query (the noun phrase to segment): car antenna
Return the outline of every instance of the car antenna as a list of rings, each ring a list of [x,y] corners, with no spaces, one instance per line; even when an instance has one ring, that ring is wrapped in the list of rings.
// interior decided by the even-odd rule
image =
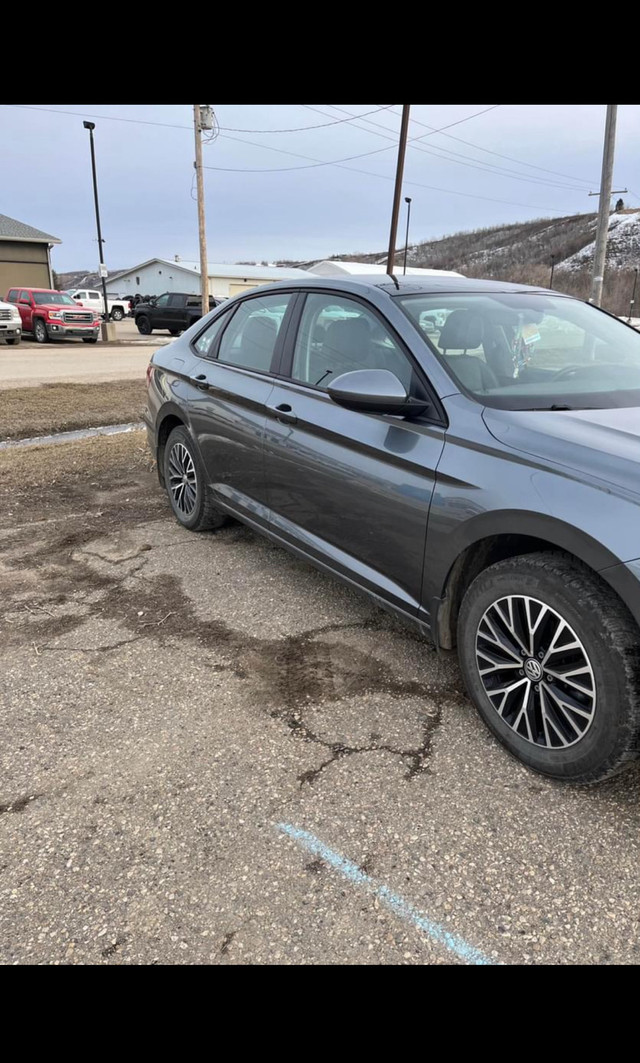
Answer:
[[[400,289],[399,283],[396,277],[392,272],[391,274],[389,274],[395,285],[398,291]]]

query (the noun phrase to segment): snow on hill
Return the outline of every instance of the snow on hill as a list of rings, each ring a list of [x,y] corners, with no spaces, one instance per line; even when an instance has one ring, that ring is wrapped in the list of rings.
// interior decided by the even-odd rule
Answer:
[[[640,211],[614,213],[609,218],[607,250],[607,269],[629,269],[640,265]],[[592,265],[595,251],[595,239],[558,265],[558,270],[572,271]]]

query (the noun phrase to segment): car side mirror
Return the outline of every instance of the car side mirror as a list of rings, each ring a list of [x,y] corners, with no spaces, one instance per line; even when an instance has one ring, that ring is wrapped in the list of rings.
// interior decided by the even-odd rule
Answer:
[[[388,370],[373,369],[351,371],[340,375],[328,386],[327,390],[330,397],[336,404],[352,410],[404,416],[422,414],[428,407],[428,403],[413,399],[408,394],[405,387],[395,374]]]

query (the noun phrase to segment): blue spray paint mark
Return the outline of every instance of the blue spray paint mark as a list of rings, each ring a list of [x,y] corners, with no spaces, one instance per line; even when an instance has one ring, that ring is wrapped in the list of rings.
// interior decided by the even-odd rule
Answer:
[[[279,823],[277,828],[315,856],[319,857],[353,884],[364,888],[385,904],[399,917],[411,923],[437,943],[442,945],[467,963],[475,965],[498,965],[498,961],[489,957],[457,935],[451,933],[442,926],[434,922],[395,892],[377,882],[365,873],[355,864],[327,846],[311,833],[286,823]]]

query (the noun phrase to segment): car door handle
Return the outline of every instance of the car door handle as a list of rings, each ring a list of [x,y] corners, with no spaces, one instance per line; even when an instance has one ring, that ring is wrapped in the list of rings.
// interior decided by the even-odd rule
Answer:
[[[273,413],[278,421],[282,423],[293,424],[297,423],[297,416],[293,413],[292,408],[288,403],[282,403],[278,405],[267,404],[267,409]]]
[[[209,386],[207,379],[205,374],[201,374],[190,378],[192,383],[198,388],[202,390],[207,390]]]

